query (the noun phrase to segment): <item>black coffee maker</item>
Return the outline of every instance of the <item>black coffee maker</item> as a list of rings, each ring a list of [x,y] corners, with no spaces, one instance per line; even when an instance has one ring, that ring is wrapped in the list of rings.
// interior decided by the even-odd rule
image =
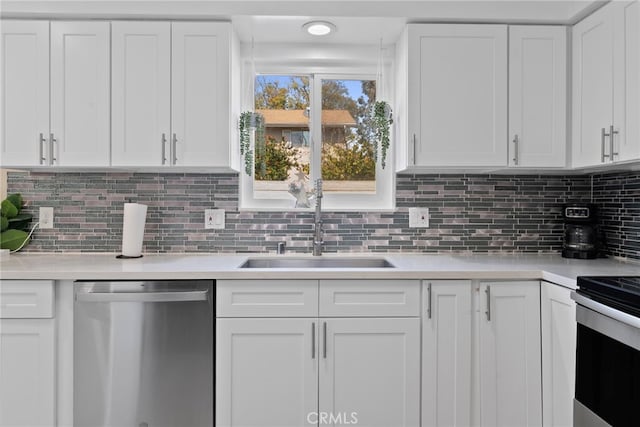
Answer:
[[[597,224],[597,210],[595,205],[591,204],[573,204],[563,206],[564,234],[562,256],[566,258],[589,259],[593,259],[598,257],[600,252],[600,241],[599,230]]]

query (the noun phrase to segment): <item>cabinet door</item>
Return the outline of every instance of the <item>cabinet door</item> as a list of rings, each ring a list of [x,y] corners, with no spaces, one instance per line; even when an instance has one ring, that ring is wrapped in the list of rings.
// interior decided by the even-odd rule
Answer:
[[[493,283],[483,282],[479,287],[479,337],[480,425],[485,426],[542,426],[541,377],[540,294],[540,282],[503,282]]]
[[[471,396],[471,295],[472,289],[470,281],[441,280],[441,281],[424,281],[423,299],[422,344],[422,427],[439,426],[470,426]]]
[[[528,167],[564,167],[567,147],[566,132],[567,117],[566,82],[567,78],[566,71],[567,54],[566,49],[566,27],[550,26],[509,26],[509,165]]]
[[[1,20],[0,59],[0,80],[3,102],[0,127],[1,166],[30,166],[47,164],[47,150],[46,143],[49,137],[49,23],[45,21],[21,21]]]
[[[112,166],[157,166],[168,164],[169,154],[170,122],[170,52],[171,24],[167,22],[128,22],[112,22],[111,34],[112,40],[112,103],[111,107],[112,145]]]
[[[110,54],[109,31],[110,26],[109,22],[52,21],[51,28],[51,130],[55,137],[52,164],[62,166],[108,166],[110,162]]]
[[[54,350],[54,319],[1,319],[0,326],[0,426],[24,427],[45,426],[50,427],[56,424],[55,415]]]
[[[386,319],[372,318],[352,318],[322,320],[319,381],[320,385],[319,409],[320,415],[327,414],[325,421],[320,420],[320,424],[333,426],[351,424],[386,427],[418,427],[420,423],[420,318],[390,318]]]
[[[576,344],[576,330],[575,303],[570,297],[571,290],[551,283],[542,282],[541,287],[542,363],[543,405],[543,426],[573,426],[573,402],[575,386]]]
[[[415,164],[419,166],[507,166],[507,26],[501,25],[414,24],[409,26],[409,87],[411,91],[409,98],[409,136],[416,139]]]
[[[229,72],[230,60],[230,23],[174,23],[172,25],[172,113],[171,164],[182,166],[195,166],[230,167],[230,158],[229,124],[230,120]]]
[[[261,426],[296,427],[316,425],[311,414],[317,413],[318,383],[318,364],[319,350],[317,345],[318,323],[315,319],[290,318],[286,319],[218,319],[216,325],[216,427],[257,427]]]
[[[613,123],[618,134],[614,135],[614,150],[619,153],[613,160],[630,160],[640,158],[640,3],[636,1],[613,2],[614,26],[614,114]]]
[[[573,167],[599,164],[610,160],[602,156],[610,153],[608,138],[603,143],[602,132],[603,127],[608,133],[613,119],[613,29],[612,10],[611,5],[607,5],[574,26],[573,31],[573,108],[572,163]]]

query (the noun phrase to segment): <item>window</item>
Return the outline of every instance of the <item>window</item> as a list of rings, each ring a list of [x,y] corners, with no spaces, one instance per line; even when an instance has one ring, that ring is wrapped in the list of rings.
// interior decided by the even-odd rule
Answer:
[[[377,82],[373,76],[350,75],[326,75],[258,74],[254,82],[254,110],[264,117],[264,133],[254,135],[254,176],[242,175],[241,207],[253,209],[313,208],[313,191],[315,180],[321,177],[323,181],[323,208],[341,210],[391,209],[393,177],[389,160],[384,170],[376,159],[376,144],[371,116],[372,105],[376,100]]]

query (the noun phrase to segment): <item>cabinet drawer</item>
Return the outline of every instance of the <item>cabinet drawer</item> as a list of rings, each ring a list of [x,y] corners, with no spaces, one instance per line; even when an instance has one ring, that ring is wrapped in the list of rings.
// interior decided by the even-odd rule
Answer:
[[[53,318],[53,299],[53,281],[35,280],[0,280],[0,318]]]
[[[320,280],[320,316],[343,316],[347,317],[368,316],[384,317],[419,316],[420,312],[420,282],[416,280]]]
[[[318,317],[318,282],[314,280],[218,280],[216,284],[216,317]]]

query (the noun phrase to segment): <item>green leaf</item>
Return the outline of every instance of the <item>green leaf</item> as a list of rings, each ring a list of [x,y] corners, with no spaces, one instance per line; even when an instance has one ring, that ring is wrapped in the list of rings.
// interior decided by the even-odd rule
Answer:
[[[0,248],[2,249],[17,250],[28,238],[28,234],[26,231],[10,229],[0,233]]]

